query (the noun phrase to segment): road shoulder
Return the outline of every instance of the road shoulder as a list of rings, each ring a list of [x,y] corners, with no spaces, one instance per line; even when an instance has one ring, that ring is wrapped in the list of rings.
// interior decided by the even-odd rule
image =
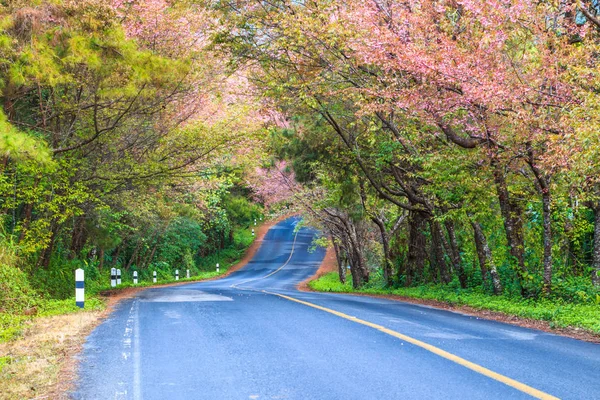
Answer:
[[[341,293],[337,294],[343,294],[381,298],[401,302],[413,304],[423,305],[456,313],[464,314],[483,319],[496,321],[526,328],[534,329],[558,335],[594,343],[600,343],[600,335],[575,327],[552,327],[549,321],[531,319],[494,311],[478,309],[473,307],[446,302],[426,299],[421,299],[410,297],[391,294],[372,294],[352,292]],[[337,271],[337,267],[335,253],[330,245],[321,265],[314,275],[299,284],[296,289],[305,292],[319,292],[311,288],[308,284],[326,274]]]
[[[36,318],[28,323],[21,337],[4,343],[0,343],[0,379],[4,382],[0,384],[0,397],[9,399],[36,398],[68,399],[77,378],[78,356],[82,349],[88,335],[110,315],[121,301],[134,297],[140,292],[150,288],[179,286],[196,282],[223,278],[245,266],[253,257],[260,247],[265,235],[271,227],[295,214],[285,214],[256,227],[256,238],[239,261],[228,269],[226,273],[213,278],[200,280],[185,280],[181,282],[141,287],[126,287],[102,292],[101,297],[107,306],[102,311],[83,311],[71,314]]]

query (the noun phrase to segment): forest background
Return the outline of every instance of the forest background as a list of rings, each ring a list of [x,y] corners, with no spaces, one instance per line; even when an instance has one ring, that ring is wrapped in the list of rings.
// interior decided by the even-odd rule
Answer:
[[[251,243],[250,225],[268,211],[293,206],[325,234],[314,245],[333,245],[339,270],[313,283],[314,289],[401,294],[467,304],[600,332],[600,120],[599,99],[600,9],[596,0],[565,2],[517,0],[363,1],[286,1],[49,0],[3,2],[0,18],[0,219],[0,317],[6,338],[19,334],[20,321],[53,308],[54,300],[72,301],[74,269],[83,268],[92,288],[107,284],[110,267],[119,267],[128,278],[135,269],[143,280],[155,269],[167,280],[177,268],[199,274],[224,257],[233,260]]]

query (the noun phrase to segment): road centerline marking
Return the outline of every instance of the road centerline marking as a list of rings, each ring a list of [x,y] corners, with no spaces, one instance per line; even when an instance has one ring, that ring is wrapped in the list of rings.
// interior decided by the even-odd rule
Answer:
[[[471,370],[485,376],[504,384],[538,399],[549,400],[557,400],[558,398],[542,391],[534,388],[516,380],[503,375],[437,347],[422,341],[400,333],[380,325],[325,307],[282,294],[262,290],[263,293],[269,294],[332,314],[350,321],[370,327],[379,331],[407,342]]]
[[[281,266],[275,270],[264,276],[244,281],[238,284],[233,284],[229,287],[244,290],[254,290],[256,289],[244,288],[239,286],[247,283],[256,281],[264,279],[269,277],[275,274],[281,270],[288,265],[291,260],[294,253],[296,241],[298,234],[301,228],[296,231],[289,256],[285,263]]]

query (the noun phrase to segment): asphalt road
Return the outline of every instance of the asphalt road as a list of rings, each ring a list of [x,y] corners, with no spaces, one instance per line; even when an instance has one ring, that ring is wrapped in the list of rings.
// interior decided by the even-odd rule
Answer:
[[[78,399],[455,399],[496,399],[543,398],[600,399],[600,346],[550,334],[432,308],[376,298],[356,296],[298,292],[295,285],[313,274],[324,256],[323,250],[308,252],[314,232],[305,228],[294,234],[295,219],[289,219],[273,227],[267,234],[255,257],[246,267],[224,279],[169,288],[147,289],[135,298],[121,303],[112,315],[90,335],[82,352],[78,384],[71,397]]]

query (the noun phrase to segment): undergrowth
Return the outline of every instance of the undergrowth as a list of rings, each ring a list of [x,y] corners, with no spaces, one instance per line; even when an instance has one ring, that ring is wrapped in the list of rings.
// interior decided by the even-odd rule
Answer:
[[[464,289],[433,285],[424,285],[415,287],[387,289],[379,287],[366,287],[359,290],[353,289],[351,282],[341,283],[336,272],[332,272],[310,282],[309,287],[316,291],[344,293],[359,293],[383,295],[396,295],[410,298],[440,301],[452,305],[466,305],[476,309],[493,311],[525,318],[546,321],[550,322],[550,327],[576,327],[600,334],[600,305],[591,302],[581,303],[568,302],[561,298],[551,298],[525,299],[506,295],[494,296],[486,293],[479,288]]]
[[[67,290],[74,295],[63,298],[53,298],[54,291],[43,287],[43,280],[38,277],[35,282],[40,288],[33,288],[28,276],[18,265],[19,261],[14,252],[4,246],[0,251],[0,343],[20,337],[28,321],[36,317],[45,317],[94,310],[104,309],[104,303],[101,299],[102,293],[111,290],[119,290],[130,287],[149,287],[155,285],[152,281],[152,271],[157,270],[157,285],[175,282],[175,271],[178,267],[166,265],[154,265],[150,268],[138,272],[138,285],[133,285],[133,270],[122,270],[122,284],[115,288],[110,285],[110,266],[100,271],[94,264],[82,263],[72,265],[68,274],[61,278],[62,292]],[[241,259],[245,252],[254,240],[254,236],[246,228],[234,232],[234,240],[231,246],[201,259],[190,270],[191,277],[186,279],[186,268],[179,266],[180,279],[176,282],[190,282],[214,278],[224,274]],[[81,309],[75,305],[73,270],[79,267],[85,270],[85,308]],[[216,272],[216,263],[220,263],[220,271]],[[54,276],[54,286],[58,279]]]

